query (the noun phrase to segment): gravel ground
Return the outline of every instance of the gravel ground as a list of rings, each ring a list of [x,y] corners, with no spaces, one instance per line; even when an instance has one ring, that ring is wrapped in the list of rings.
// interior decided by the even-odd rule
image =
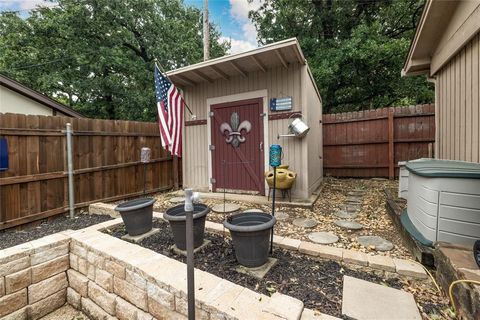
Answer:
[[[317,260],[281,249],[276,248],[272,256],[278,259],[277,263],[262,280],[239,273],[233,269],[239,265],[236,261],[230,239],[214,234],[206,233],[206,238],[211,240],[211,244],[195,255],[195,261],[196,267],[266,295],[270,295],[277,291],[297,298],[303,301],[307,308],[311,308],[330,315],[341,316],[341,303],[342,297],[343,275],[347,275],[392,287],[397,289],[401,288],[414,294],[420,308],[424,314],[424,319],[433,319],[447,307],[445,300],[436,296],[431,282],[422,282],[401,278],[394,274],[387,278],[367,268],[346,267],[332,261]],[[185,263],[185,257],[175,254],[171,249],[173,239],[168,224],[162,221],[154,221],[155,226],[161,229],[161,232],[142,241],[140,245]],[[122,226],[115,229],[105,231],[118,238],[127,233]]]
[[[72,220],[66,215],[53,218],[49,220],[45,220],[38,226],[22,230],[8,229],[10,230],[0,231],[0,250],[26,242],[41,238],[45,236],[69,229],[76,230],[80,229],[112,219],[110,216],[100,215],[95,215],[82,214],[75,216],[73,220]]]
[[[371,249],[363,247],[356,241],[357,236],[368,235],[375,235],[383,237],[394,244],[394,249],[384,253],[375,253],[399,258],[412,259],[411,255],[403,244],[400,236],[386,211],[386,197],[384,192],[385,188],[397,188],[399,181],[380,179],[345,179],[325,178],[320,196],[314,206],[313,210],[298,208],[281,207],[276,209],[277,212],[282,211],[289,214],[289,219],[278,221],[275,227],[276,234],[303,240],[308,240],[308,234],[319,231],[325,231],[332,232],[340,238],[338,242],[330,246],[352,249],[369,253]],[[362,230],[356,231],[345,230],[335,225],[334,221],[339,219],[333,213],[344,208],[347,193],[356,189],[361,189],[365,191],[359,213],[355,220],[365,226]],[[156,210],[163,211],[172,204],[168,200],[176,195],[172,193],[162,193],[156,195],[157,201],[155,205]],[[296,218],[314,218],[319,224],[312,228],[303,228],[295,226],[292,222]],[[239,204],[242,210],[257,208],[267,212],[271,212],[271,207],[242,202],[233,202]],[[225,215],[211,212],[208,217],[209,221],[223,222]],[[216,204],[224,203],[220,200],[203,199],[202,202],[212,207]]]

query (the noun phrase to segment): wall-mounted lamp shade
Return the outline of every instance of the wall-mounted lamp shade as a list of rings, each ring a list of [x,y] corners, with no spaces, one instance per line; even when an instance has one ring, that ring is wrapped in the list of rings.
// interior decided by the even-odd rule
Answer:
[[[6,138],[0,137],[0,172],[8,170],[9,163],[8,162],[8,146]]]

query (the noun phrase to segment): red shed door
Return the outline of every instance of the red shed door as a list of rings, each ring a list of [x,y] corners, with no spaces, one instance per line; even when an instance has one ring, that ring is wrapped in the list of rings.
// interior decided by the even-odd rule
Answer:
[[[263,103],[262,99],[252,99],[228,103],[214,105],[210,106],[213,113],[211,124],[211,137],[214,148],[212,151],[213,191],[221,191],[225,189],[228,191],[241,191],[265,194],[263,172],[264,174],[263,118],[262,114],[263,110]]]

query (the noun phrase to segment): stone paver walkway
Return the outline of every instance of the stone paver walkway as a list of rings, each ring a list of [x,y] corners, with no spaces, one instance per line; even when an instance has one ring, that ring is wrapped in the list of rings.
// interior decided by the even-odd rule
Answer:
[[[296,226],[306,228],[311,228],[315,227],[318,223],[316,220],[308,218],[298,218],[293,220],[293,224]]]
[[[338,236],[330,232],[316,232],[309,234],[308,238],[312,241],[319,244],[331,244],[336,242],[340,239],[339,238]]]
[[[376,250],[379,251],[389,251],[393,249],[393,244],[385,239],[381,237],[377,236],[361,236],[357,238],[357,240],[361,245],[367,248],[371,248]]]
[[[334,222],[335,224],[336,225],[342,228],[352,230],[359,230],[363,228],[363,225],[359,223],[354,221],[344,220],[338,220]]]
[[[383,320],[387,319],[392,320],[420,320],[422,319],[412,294],[404,291],[391,288],[352,277],[344,276],[343,289],[342,314],[353,319]]]

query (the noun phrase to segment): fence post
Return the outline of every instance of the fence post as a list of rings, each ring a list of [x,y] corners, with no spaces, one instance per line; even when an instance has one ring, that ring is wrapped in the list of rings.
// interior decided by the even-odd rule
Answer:
[[[389,179],[394,179],[394,170],[395,166],[394,159],[394,109],[390,107],[388,114],[388,150],[389,172]]]
[[[67,159],[68,181],[68,186],[69,206],[70,218],[73,219],[74,217],[74,204],[75,206],[74,197],[74,193],[73,174],[73,170],[72,147],[72,126],[69,122],[66,125],[67,154]]]

